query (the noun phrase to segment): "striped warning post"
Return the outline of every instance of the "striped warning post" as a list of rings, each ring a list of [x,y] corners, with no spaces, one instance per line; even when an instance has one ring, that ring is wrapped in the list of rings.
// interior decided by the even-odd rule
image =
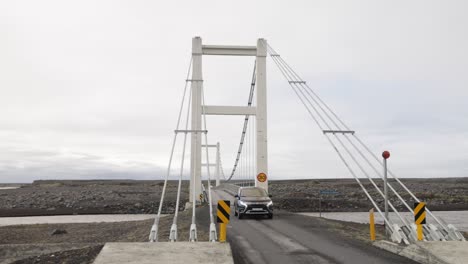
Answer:
[[[419,225],[422,224],[426,224],[426,218],[425,203],[423,202],[416,202],[414,205],[414,212],[415,220],[415,224]]]
[[[217,222],[226,224],[229,223],[230,215],[230,201],[228,200],[220,200],[218,201],[217,212]]]

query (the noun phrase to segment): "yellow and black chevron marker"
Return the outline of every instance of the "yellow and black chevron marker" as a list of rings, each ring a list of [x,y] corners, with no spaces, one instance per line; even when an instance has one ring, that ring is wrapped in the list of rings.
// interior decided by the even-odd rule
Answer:
[[[217,215],[217,221],[219,224],[219,241],[222,242],[226,242],[226,234],[227,229],[226,227],[229,222],[230,216],[230,201],[228,200],[218,200]]]
[[[423,233],[423,229],[422,225],[425,224],[426,224],[426,218],[425,203],[423,202],[416,203],[418,202],[414,203],[414,207],[415,223],[417,227],[417,237],[418,241],[423,241],[424,238]]]
[[[228,200],[220,200],[218,201],[217,214],[217,222],[226,224],[229,223],[230,215],[230,201]]]
[[[426,217],[425,204],[424,202],[420,202],[418,203],[414,203],[414,208],[415,224],[419,225],[420,224],[426,224]]]

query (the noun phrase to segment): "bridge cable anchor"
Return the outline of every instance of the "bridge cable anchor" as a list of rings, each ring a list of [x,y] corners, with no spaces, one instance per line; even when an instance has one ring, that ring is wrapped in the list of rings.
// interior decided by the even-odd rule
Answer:
[[[170,242],[176,242],[177,240],[177,226],[176,224],[172,224],[170,231],[170,235],[169,238]]]
[[[158,225],[154,224],[151,229],[151,231],[149,237],[149,241],[152,242],[158,242]]]
[[[211,223],[210,226],[210,242],[216,242],[217,240],[217,234],[216,227],[214,223]]]
[[[196,224],[191,224],[190,229],[190,234],[189,241],[192,242],[196,242],[197,240],[197,231]]]

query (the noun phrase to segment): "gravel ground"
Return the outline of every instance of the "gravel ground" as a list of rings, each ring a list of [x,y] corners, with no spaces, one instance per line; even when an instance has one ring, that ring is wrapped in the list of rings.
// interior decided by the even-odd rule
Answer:
[[[59,263],[64,264],[85,264],[92,263],[97,256],[101,250],[103,246],[99,245],[100,246],[93,246],[82,248],[84,249],[67,250],[59,252],[55,252],[50,254],[44,254],[39,256],[35,256],[12,262],[14,264],[55,264]]]
[[[92,214],[129,214],[156,213],[163,183],[159,181],[102,180],[100,181],[36,181],[32,184],[23,185],[18,189],[0,190],[0,217],[5,216]],[[318,179],[311,180],[270,181],[270,192],[277,208],[292,211],[310,212],[319,210],[319,190],[332,190],[337,191],[338,195],[322,195],[322,211],[368,211],[372,205],[354,179]],[[420,199],[426,202],[431,210],[468,210],[468,178],[439,178],[437,179],[406,179],[402,180],[416,195]],[[174,213],[177,181],[170,181],[168,185],[166,202],[163,206],[163,213]],[[184,210],[185,203],[188,199],[188,181],[184,181],[182,188],[180,210]],[[378,194],[368,180],[361,180],[379,204],[383,204],[383,200]],[[404,205],[399,202],[394,195],[390,195],[391,200],[397,208],[403,209]],[[403,196],[411,206],[414,202],[407,194]],[[383,181],[379,180],[375,182],[381,187]],[[392,185],[396,187],[395,182],[391,181]]]
[[[53,263],[91,263],[106,242],[147,242],[149,233],[154,220],[138,221],[107,223],[54,224],[26,225],[10,226],[0,227],[0,259],[0,263],[36,263],[40,264]],[[179,241],[188,241],[188,237],[191,221],[191,211],[179,212],[178,225]],[[6,260],[1,258],[6,253],[2,252],[1,245],[10,245],[12,244],[18,245],[17,249],[9,247],[9,250],[25,251],[20,254],[28,258],[15,262],[1,262]],[[64,247],[59,252],[47,252],[46,254],[30,256],[30,251],[24,249],[24,244],[34,245],[47,248],[47,244],[54,245],[60,244]],[[170,215],[160,219],[160,228],[159,241],[167,241],[171,224],[173,219]],[[200,223],[208,219],[201,218],[198,227],[198,239],[201,241],[208,241],[208,223]],[[199,214],[207,214],[207,206],[196,209]],[[71,249],[77,242],[85,246],[80,249]],[[52,234],[58,230],[66,232],[57,232],[63,234]],[[33,252],[38,252],[36,248]],[[89,242],[89,246],[85,245]]]

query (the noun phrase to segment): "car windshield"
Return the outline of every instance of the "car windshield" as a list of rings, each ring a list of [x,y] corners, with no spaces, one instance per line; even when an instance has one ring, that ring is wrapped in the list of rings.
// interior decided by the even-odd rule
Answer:
[[[246,197],[266,197],[267,195],[266,191],[264,189],[258,188],[248,188],[250,189],[245,189],[241,190],[241,196]]]

